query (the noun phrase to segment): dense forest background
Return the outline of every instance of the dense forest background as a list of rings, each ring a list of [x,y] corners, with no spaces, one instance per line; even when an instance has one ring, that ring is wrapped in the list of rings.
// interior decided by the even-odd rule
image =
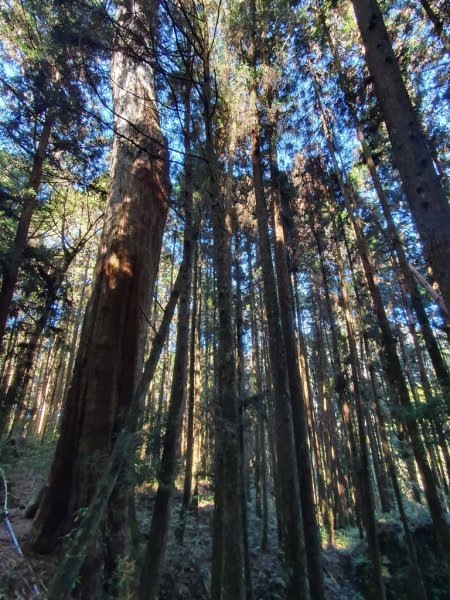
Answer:
[[[0,464],[1,470],[0,599],[205,600],[444,600],[450,598],[450,295],[449,122],[450,8],[444,0],[271,0],[0,0]]]

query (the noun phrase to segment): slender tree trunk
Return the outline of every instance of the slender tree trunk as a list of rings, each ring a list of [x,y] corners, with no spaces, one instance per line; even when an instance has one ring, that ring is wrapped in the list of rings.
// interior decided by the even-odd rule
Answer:
[[[65,370],[66,348],[63,340],[61,340],[60,345],[58,366],[55,373],[52,392],[46,412],[43,416],[38,433],[40,437],[41,441],[46,437],[50,421],[54,420],[56,409],[58,405],[57,399],[61,397],[64,382]]]
[[[267,552],[268,540],[268,502],[267,479],[267,470],[265,428],[266,413],[265,406],[265,401],[263,397],[257,415],[257,419],[255,435],[256,445],[257,449],[256,454],[257,465],[255,471],[255,510],[257,515],[262,519],[261,548],[263,552]],[[255,298],[255,288],[254,275],[251,252],[252,252],[252,246],[249,237],[247,243],[248,274],[252,338],[252,354],[253,370],[255,374],[255,386],[254,390],[256,394],[263,394],[263,383],[261,361],[260,341],[257,326],[257,312]],[[258,504],[258,487],[260,495],[260,501]]]
[[[338,337],[338,329],[331,299],[327,272],[324,257],[324,246],[322,235],[314,221],[314,217],[310,216],[311,226],[317,245],[320,266],[322,277],[325,300],[326,313],[327,319],[330,325],[332,349],[334,381],[334,388],[337,394],[339,404],[342,416],[345,434],[348,441],[346,445],[349,451],[352,476],[354,480],[356,494],[355,496],[358,503],[358,513],[363,511],[360,487],[361,485],[361,471],[356,467],[359,463],[359,455],[356,442],[355,430],[356,430],[352,416],[354,412],[354,403],[350,401],[349,396],[346,391],[347,384],[340,355]]]
[[[316,503],[320,505],[326,495],[323,475],[324,471],[318,436],[316,420],[313,405],[313,395],[308,360],[308,350],[302,330],[300,305],[298,295],[298,287],[294,281],[297,318],[298,322],[299,354],[299,360],[302,373],[302,380],[304,384],[304,389],[305,407],[307,415],[308,425],[308,429],[310,433],[310,446],[314,449],[314,453],[316,468],[317,487],[316,496],[317,496]]]
[[[163,452],[158,477],[158,487],[148,540],[140,579],[139,600],[155,600],[158,594],[161,575],[168,537],[171,507],[178,461],[179,441],[186,395],[187,371],[189,347],[190,298],[191,294],[192,268],[195,241],[193,234],[193,193],[191,147],[191,121],[190,98],[191,91],[190,85],[185,97],[184,144],[184,153],[185,157],[183,193],[184,217],[184,235],[183,260],[186,265],[186,271],[180,294],[178,314],[176,347],[171,390],[163,444]]]
[[[249,545],[248,516],[248,506],[247,501],[248,493],[248,478],[247,459],[246,436],[246,412],[244,404],[244,374],[245,370],[244,359],[242,291],[240,259],[240,239],[237,220],[235,218],[235,233],[234,237],[235,241],[234,258],[234,278],[236,283],[235,292],[235,310],[237,362],[237,384],[239,403],[239,433],[240,455],[242,531],[243,543],[243,550],[246,596],[246,600],[252,600],[253,596],[253,592]]]
[[[272,260],[268,224],[268,214],[263,191],[264,187],[261,157],[260,125],[257,104],[256,82],[252,80],[249,87],[250,104],[253,115],[251,139],[252,146],[251,150],[254,188],[256,201],[256,216],[258,224],[258,239],[263,277],[263,284],[269,336],[270,365],[274,390],[276,429],[276,438],[278,493],[277,504],[280,510],[286,577],[286,595],[289,600],[301,598],[305,600],[309,598],[308,570],[305,549],[303,526],[293,430],[289,382],[286,370],[286,355],[281,325],[276,283]],[[249,62],[252,69],[256,69],[255,40],[256,12],[254,0],[250,4],[251,15],[252,38]]]
[[[341,291],[349,346],[353,387],[355,394],[357,422],[358,422],[360,456],[359,467],[361,474],[360,480],[363,499],[363,515],[366,527],[368,544],[374,573],[374,583],[376,598],[385,599],[385,591],[382,576],[381,559],[377,535],[377,527],[375,517],[375,509],[371,482],[368,451],[366,437],[367,412],[365,408],[366,400],[363,396],[360,384],[362,376],[360,363],[353,329],[346,290],[343,275],[342,261],[338,257],[340,276]],[[331,207],[332,215],[335,208]],[[338,243],[336,249],[339,253]]]
[[[334,204],[330,204],[329,209],[332,216],[335,247],[335,252],[336,262],[341,293],[340,299],[346,323],[347,337],[349,345],[353,387],[359,403],[367,406],[368,402],[366,396],[361,387],[362,375],[361,367],[356,345],[348,292],[344,274],[344,267],[339,242],[336,225]],[[367,424],[368,432],[372,450],[372,455],[378,486],[382,508],[383,512],[388,512],[392,509],[385,480],[381,471],[381,465],[378,461],[376,445],[373,436],[368,410],[366,409]]]
[[[316,311],[313,316],[314,324],[314,328],[315,348],[314,357],[317,393],[318,414],[319,430],[321,441],[318,448],[322,447],[324,456],[323,463],[324,485],[323,493],[321,497],[321,510],[324,522],[328,532],[328,538],[330,545],[334,544],[335,521],[334,518],[334,501],[338,494],[333,477],[336,470],[335,454],[332,444],[330,432],[330,399],[328,391],[326,372],[326,363],[322,331],[320,325],[320,320]],[[318,297],[317,290],[313,289],[313,301],[317,307]]]
[[[275,244],[275,258],[279,304],[284,345],[286,354],[287,367],[298,473],[301,492],[301,504],[308,566],[309,586],[312,599],[323,600],[325,595],[322,562],[322,551],[319,531],[315,511],[312,473],[305,407],[298,358],[298,351],[296,342],[290,279],[288,270],[286,246],[281,213],[281,195],[278,177],[278,169],[276,145],[272,131],[269,135],[270,155],[270,166],[272,190],[272,215]]]
[[[424,307],[422,299],[402,243],[398,233],[385,191],[379,177],[372,154],[353,102],[351,91],[352,87],[350,79],[344,71],[336,48],[331,37],[324,15],[321,12],[321,19],[322,27],[333,57],[335,66],[338,73],[341,87],[347,101],[347,106],[354,124],[368,170],[370,174],[387,226],[387,230],[392,247],[398,259],[401,272],[401,276],[410,295],[412,304],[417,317],[432,364],[446,400],[450,415],[450,375],[437,342]],[[448,314],[443,317],[448,321]]]
[[[52,354],[46,374],[41,386],[41,391],[39,395],[39,402],[36,402],[35,410],[35,414],[33,426],[33,435],[38,438],[41,437],[42,429],[45,419],[50,409],[51,396],[50,389],[51,391],[54,379],[58,372],[58,367],[60,363],[60,356],[62,353],[62,338],[58,335],[54,340],[52,347]]]
[[[69,352],[69,356],[67,370],[67,376],[61,401],[61,405],[64,406],[69,389],[73,371],[74,363],[76,355],[79,333],[81,322],[82,322],[83,310],[85,306],[85,299],[87,288],[87,279],[89,271],[91,267],[91,257],[89,253],[89,257],[86,261],[84,273],[81,284],[81,289],[78,303],[74,319],[72,334]]]
[[[179,439],[185,398],[188,349],[189,312],[190,282],[190,267],[188,266],[180,297],[178,317],[176,351],[172,382],[172,388],[170,397],[163,444],[163,449],[158,478],[158,488],[148,541],[141,575],[139,597],[146,600],[152,600],[157,597],[167,541],[170,518],[170,511],[172,502],[178,457]],[[192,240],[185,234],[185,245],[192,246]]]
[[[373,399],[374,397],[375,412],[380,433],[383,451],[387,464],[389,475],[391,479],[395,497],[405,537],[405,542],[407,547],[410,567],[412,585],[410,586],[411,592],[411,596],[416,600],[427,600],[427,595],[419,562],[417,556],[415,544],[409,525],[405,510],[402,493],[400,489],[395,462],[393,457],[391,451],[385,425],[385,419],[381,409],[378,396],[374,389]],[[365,337],[364,341],[366,352],[366,356],[369,362],[369,371],[372,363],[367,340]]]
[[[189,508],[191,500],[193,477],[195,436],[194,435],[195,405],[197,397],[196,395],[197,377],[197,364],[198,352],[197,348],[200,341],[198,334],[198,325],[197,323],[199,310],[198,306],[199,304],[198,273],[199,269],[198,258],[198,245],[195,250],[193,273],[193,293],[191,323],[191,333],[189,353],[189,380],[188,409],[186,431],[186,459],[182,501],[180,511],[179,521],[180,521],[177,533],[178,540],[182,545],[183,541],[185,527],[186,513]]]
[[[21,327],[21,323],[16,321],[11,328],[8,338],[8,343],[2,356],[1,380],[0,393],[1,403],[0,401],[0,406],[2,406],[3,399],[7,393],[13,374],[14,359],[19,339],[19,335]]]
[[[27,189],[24,194],[24,201],[13,243],[10,250],[7,264],[3,276],[0,292],[0,349],[1,349],[10,307],[17,281],[20,267],[23,259],[23,252],[26,248],[31,220],[37,205],[37,196],[42,180],[43,168],[55,117],[53,110],[49,109],[46,115],[34,157],[32,169],[27,184]]]
[[[243,600],[244,594],[241,498],[238,397],[236,369],[234,354],[235,349],[232,320],[232,298],[231,243],[232,229],[230,212],[232,175],[235,147],[235,125],[232,125],[229,143],[226,187],[223,200],[219,192],[218,169],[218,159],[214,145],[212,126],[213,108],[211,94],[211,75],[209,63],[209,55],[206,51],[202,61],[205,76],[204,89],[206,140],[206,152],[209,160],[210,178],[211,217],[213,227],[215,280],[217,288],[218,334],[218,348],[216,354],[217,396],[215,447],[215,499],[213,533],[213,544],[211,596],[212,600]],[[204,42],[207,49],[209,45],[206,37]]]

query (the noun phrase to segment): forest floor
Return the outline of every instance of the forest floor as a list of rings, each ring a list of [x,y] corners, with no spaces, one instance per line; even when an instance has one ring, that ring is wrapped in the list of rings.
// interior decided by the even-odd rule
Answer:
[[[36,596],[36,585],[41,591],[40,598],[45,598],[45,589],[54,573],[57,557],[32,554],[26,550],[31,521],[24,516],[25,507],[44,483],[53,448],[49,446],[34,446],[25,442],[2,449],[0,461],[8,482],[8,499],[9,519],[26,556],[20,556],[14,546],[2,515],[0,530],[0,600],[30,600]],[[213,502],[212,491],[206,484],[199,489],[198,510],[187,517],[183,546],[177,542],[172,531],[168,547],[167,558],[161,584],[160,600],[208,600],[210,587],[211,525]],[[284,586],[281,559],[277,547],[276,525],[273,519],[269,524],[268,549],[264,554],[260,548],[260,524],[252,512],[249,516],[249,543],[252,567],[253,596],[255,600],[282,600],[284,596]],[[362,597],[353,586],[355,565],[364,549],[354,532],[338,533],[334,546],[324,546],[324,563],[327,600],[355,600]],[[146,485],[138,489],[136,511],[140,543],[144,549],[155,493],[154,487]],[[123,564],[121,588],[125,590],[135,581],[133,562]],[[172,515],[172,526],[178,517],[178,498],[176,498]],[[0,496],[3,505],[4,493],[2,489]],[[125,593],[126,598],[133,597]]]

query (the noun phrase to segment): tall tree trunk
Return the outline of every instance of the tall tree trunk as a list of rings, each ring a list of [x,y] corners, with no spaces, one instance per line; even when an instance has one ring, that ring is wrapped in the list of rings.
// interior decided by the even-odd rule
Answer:
[[[301,494],[301,502],[308,567],[309,585],[312,598],[319,600],[323,600],[325,592],[324,588],[321,541],[315,511],[313,482],[305,405],[299,367],[297,342],[295,337],[294,312],[290,278],[288,270],[286,246],[281,211],[281,195],[277,159],[277,152],[273,124],[269,133],[270,156],[269,154],[272,191],[272,214],[275,248],[275,260],[277,279],[277,284],[282,330],[286,356],[292,414],[297,464]]]
[[[182,501],[181,504],[177,534],[178,540],[182,544],[185,530],[186,514],[191,502],[194,462],[194,454],[195,434],[194,427],[196,400],[198,403],[199,398],[196,394],[197,388],[198,372],[198,348],[200,341],[198,322],[199,318],[199,312],[200,292],[198,283],[199,279],[199,252],[198,247],[196,244],[193,271],[193,293],[191,323],[191,333],[189,353],[189,387],[187,413],[186,436],[186,459]]]
[[[335,450],[332,446],[330,427],[330,417],[331,405],[329,391],[327,384],[327,370],[323,331],[320,325],[320,319],[317,311],[314,311],[313,322],[314,320],[314,332],[315,344],[314,359],[317,393],[318,415],[319,430],[321,441],[320,445],[323,450],[324,460],[323,459],[324,488],[324,492],[321,497],[321,510],[324,522],[328,532],[328,537],[330,545],[334,543],[334,532],[335,528],[334,511],[334,499],[337,498],[338,492],[333,477],[336,471]],[[319,296],[318,298],[317,289],[313,288],[312,297],[315,306],[318,306]]]
[[[46,412],[42,417],[38,433],[42,441],[45,437],[48,430],[49,422],[53,420],[58,406],[57,398],[61,397],[64,381],[65,371],[66,347],[62,338],[60,345],[61,347],[59,353],[60,355],[57,368],[54,377],[51,396],[49,400]]]
[[[262,270],[264,295],[269,335],[270,365],[274,390],[276,429],[276,468],[278,483],[278,492],[277,505],[280,509],[286,577],[286,593],[289,600],[301,598],[305,600],[309,598],[308,568],[305,553],[305,545],[294,440],[289,382],[286,369],[286,355],[281,324],[276,282],[272,259],[269,234],[268,211],[265,203],[263,174],[261,156],[260,123],[257,107],[256,81],[252,78],[249,89],[249,96],[253,119],[251,137],[251,151],[254,187],[256,202],[256,216],[258,224],[258,239]],[[255,0],[250,5],[252,30],[249,57],[250,68],[256,70],[256,50],[255,43],[256,13]]]
[[[365,410],[366,400],[363,396],[361,385],[362,374],[351,318],[343,274],[342,262],[338,256],[341,289],[350,355],[353,388],[355,394],[356,408],[359,436],[359,445],[361,456],[359,463],[361,487],[363,498],[363,514],[366,527],[368,543],[374,572],[374,581],[376,597],[381,599],[385,598],[385,592],[382,574],[381,559],[377,535],[377,527],[375,517],[375,510],[370,472],[366,433],[367,410]],[[332,214],[335,208],[331,208]],[[338,245],[336,249],[339,252]]]
[[[395,164],[400,174],[403,186],[423,247],[425,256],[433,272],[433,276],[439,284],[447,309],[450,304],[450,271],[447,267],[450,263],[450,208],[434,166],[432,154],[415,109],[408,94],[377,0],[352,0],[353,6],[365,49],[365,56],[388,132],[392,147]]]
[[[158,487],[146,550],[140,579],[139,600],[155,600],[157,596],[169,531],[170,513],[174,489],[174,484],[177,470],[179,441],[186,395],[187,371],[189,344],[190,303],[194,244],[193,217],[193,191],[191,147],[191,119],[190,98],[191,90],[189,85],[185,99],[184,140],[184,181],[183,185],[184,231],[183,261],[186,265],[186,273],[183,281],[179,302],[176,347],[171,390],[163,444],[163,452],[158,477]]]
[[[83,310],[85,305],[85,298],[88,286],[87,280],[89,271],[91,267],[91,253],[86,261],[85,268],[81,284],[81,289],[74,319],[70,345],[68,363],[66,372],[67,374],[67,378],[65,382],[63,394],[61,400],[61,405],[64,406],[70,386],[76,354],[78,341],[83,314]]]
[[[22,323],[15,320],[9,333],[8,339],[8,343],[2,355],[2,365],[0,377],[1,381],[0,390],[0,398],[4,398],[8,390],[13,374],[15,360],[14,360],[19,340],[19,334],[21,329]]]
[[[48,600],[65,600],[72,590],[84,561],[90,545],[100,526],[110,498],[120,474],[130,455],[132,456],[136,448],[136,439],[135,432],[138,416],[147,394],[169,331],[172,320],[186,275],[186,263],[182,263],[168,302],[159,328],[152,341],[151,351],[145,363],[143,371],[130,402],[130,407],[126,416],[124,426],[116,438],[109,463],[97,485],[87,510],[70,541],[56,573],[49,587]]]
[[[351,91],[352,87],[350,79],[343,68],[337,50],[333,41],[323,13],[320,16],[323,31],[332,54],[342,90],[347,102],[347,106],[354,124],[366,164],[370,174],[387,226],[387,230],[392,248],[396,255],[400,265],[401,275],[410,296],[412,304],[422,331],[423,337],[437,377],[442,389],[450,415],[450,375],[428,318],[420,293],[409,264],[402,242],[398,233],[385,191],[379,177],[371,151],[365,135],[354,104]],[[448,316],[443,316],[447,320]]]
[[[302,374],[302,379],[304,387],[303,391],[308,424],[308,428],[310,435],[310,447],[314,449],[314,453],[316,469],[317,487],[316,495],[317,499],[316,501],[320,506],[326,495],[324,479],[323,475],[324,471],[318,436],[317,427],[313,404],[313,395],[308,360],[308,349],[302,329],[301,313],[298,292],[298,286],[294,277],[294,293],[298,325],[299,355],[299,362]]]
[[[209,160],[210,178],[211,217],[213,230],[215,281],[217,286],[218,346],[216,354],[217,394],[215,446],[215,498],[213,532],[213,544],[211,596],[212,600],[243,600],[244,596],[241,496],[238,397],[232,317],[232,260],[231,247],[232,227],[230,214],[232,174],[235,149],[235,124],[232,125],[229,142],[226,187],[223,198],[219,192],[218,169],[218,160],[213,137],[212,123],[214,109],[211,94],[212,84],[208,51],[203,58],[206,143],[206,152]],[[207,36],[204,41],[205,48],[210,47]]]
[[[337,394],[347,441],[346,445],[349,450],[352,476],[355,487],[355,496],[358,506],[357,510],[358,514],[364,511],[361,495],[361,484],[362,486],[360,463],[360,454],[357,447],[355,431],[358,431],[355,426],[353,417],[355,405],[350,401],[348,393],[346,393],[346,381],[339,350],[337,321],[334,312],[331,300],[328,278],[324,257],[324,245],[320,229],[315,222],[314,216],[310,216],[311,226],[317,245],[321,273],[322,277],[325,300],[326,314],[330,327],[333,363],[334,381],[334,388]]]
[[[267,552],[268,540],[268,504],[267,471],[265,428],[266,415],[265,400],[263,396],[257,414],[257,419],[255,435],[256,458],[255,475],[255,507],[256,515],[262,519],[261,548],[263,552]],[[255,298],[255,290],[254,273],[252,261],[252,244],[248,236],[246,249],[248,262],[248,272],[250,307],[252,339],[252,357],[253,371],[255,375],[255,383],[254,390],[256,394],[263,394],[263,385],[260,344],[259,333],[257,327],[257,312]],[[260,497],[258,499],[258,490]]]
[[[244,374],[245,370],[244,359],[244,341],[242,295],[242,278],[240,262],[240,237],[238,229],[239,225],[236,218],[234,221],[235,229],[234,240],[235,238],[234,261],[234,278],[236,283],[235,290],[235,308],[236,314],[235,319],[236,333],[237,367],[237,384],[239,403],[239,433],[240,455],[241,493],[241,503],[243,550],[246,594],[246,600],[252,600],[253,592],[249,545],[248,506],[248,480],[247,457],[246,430],[246,411],[244,403]]]
[[[170,187],[166,145],[159,126],[152,69],[140,60],[141,46],[150,34],[147,23],[157,9],[157,2],[142,0],[128,0],[119,9],[117,22],[122,35],[117,38],[111,66],[115,130],[111,163],[111,185],[91,298],[85,316],[72,381],[62,419],[60,435],[50,473],[33,526],[33,547],[40,552],[51,552],[60,537],[71,528],[75,512],[89,503],[101,471],[108,459],[113,434],[120,429],[142,367],[147,312],[158,267]],[[91,559],[81,586],[81,595],[91,598],[96,595],[94,577],[102,561],[98,541],[94,541]],[[123,538],[126,531],[126,501],[122,500],[122,508],[115,507],[115,512],[122,512],[121,531],[115,533]]]
[[[32,168],[24,195],[24,200],[15,235],[9,254],[8,261],[4,273],[0,293],[0,350],[2,346],[7,320],[23,257],[23,252],[26,248],[31,220],[37,205],[37,196],[42,180],[43,168],[55,117],[53,109],[49,109],[46,114],[33,162]]]
[[[375,389],[373,389],[374,409],[378,424],[384,456],[386,460],[388,472],[391,479],[395,497],[405,537],[405,541],[407,548],[410,565],[411,581],[411,597],[417,600],[427,600],[427,595],[419,562],[417,556],[415,544],[408,521],[399,482],[394,458],[392,454],[385,425],[385,418],[381,410],[379,399]],[[371,377],[371,381],[373,388],[373,367],[368,344],[367,337],[364,337],[364,343]]]

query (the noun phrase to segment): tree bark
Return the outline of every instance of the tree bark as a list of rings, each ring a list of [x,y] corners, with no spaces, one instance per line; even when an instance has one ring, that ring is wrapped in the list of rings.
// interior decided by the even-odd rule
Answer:
[[[60,435],[50,473],[33,527],[33,547],[39,552],[49,552],[54,548],[60,536],[70,530],[75,512],[88,505],[103,467],[107,462],[114,433],[120,430],[142,367],[145,334],[147,325],[145,317],[157,272],[170,188],[166,144],[160,130],[152,71],[148,64],[139,61],[140,45],[149,34],[146,23],[157,7],[157,2],[143,0],[129,0],[119,8],[118,21],[123,37],[117,39],[111,66],[111,75],[115,121],[115,132],[111,162],[111,182],[105,220],[97,262],[92,294],[84,320],[72,381],[62,419]],[[81,585],[81,594],[88,597],[96,594],[95,588],[89,588],[88,580],[93,580],[100,563],[99,552],[95,551],[91,566],[86,571],[85,584]],[[116,534],[124,540],[126,529],[126,502],[122,501],[121,531]],[[129,47],[135,51],[131,54],[126,51]]]
[[[252,78],[249,89],[249,97],[252,114],[251,149],[253,179],[256,203],[256,215],[258,226],[258,239],[263,279],[264,296],[269,336],[270,365],[274,395],[276,427],[276,468],[278,483],[278,503],[281,519],[281,535],[284,552],[286,579],[286,593],[288,600],[298,599],[307,600],[309,596],[308,567],[305,552],[305,545],[296,459],[289,384],[286,368],[286,355],[281,324],[276,281],[272,260],[268,224],[268,211],[265,203],[263,174],[261,156],[260,123],[257,107],[256,81]],[[256,70],[256,50],[255,46],[256,10],[254,0],[250,4],[252,30],[249,57],[250,68]]]
[[[179,441],[186,395],[187,371],[189,344],[190,303],[194,246],[195,245],[193,221],[193,192],[191,146],[191,118],[190,99],[191,89],[189,84],[185,99],[184,139],[184,181],[183,185],[184,229],[183,262],[187,265],[181,285],[178,314],[176,347],[171,390],[163,444],[163,452],[158,477],[158,487],[148,540],[140,580],[138,600],[155,600],[157,596],[169,531],[170,513],[174,490],[174,484],[177,470]]]
[[[313,479],[304,399],[298,357],[298,350],[295,336],[294,311],[290,278],[288,270],[286,246],[281,211],[281,197],[277,159],[276,144],[272,128],[269,134],[271,184],[272,188],[272,214],[275,249],[275,260],[282,332],[286,356],[294,435],[298,473],[301,492],[301,503],[308,567],[309,585],[311,597],[317,600],[323,600],[325,594],[322,561],[322,552],[319,529],[316,518],[314,499]]]
[[[334,63],[338,74],[341,87],[347,102],[347,106],[351,116],[363,154],[368,169],[387,225],[387,231],[392,248],[398,259],[402,277],[409,293],[413,307],[420,325],[423,337],[437,377],[442,389],[448,408],[450,413],[450,376],[424,307],[423,301],[416,283],[414,277],[422,277],[413,266],[409,263],[394,220],[385,191],[379,177],[372,154],[352,99],[351,90],[352,86],[348,76],[344,71],[336,48],[329,31],[324,14],[322,12],[320,16],[323,31],[333,57]],[[441,296],[429,286],[435,300],[441,309],[448,328],[448,320],[449,316]]]
[[[211,596],[212,600],[243,600],[245,591],[243,572],[244,564],[242,530],[239,426],[237,377],[235,359],[235,348],[232,319],[232,259],[231,248],[232,228],[230,211],[232,174],[235,149],[235,124],[231,128],[228,152],[226,189],[222,198],[219,189],[218,159],[213,136],[213,107],[211,93],[212,83],[208,51],[204,51],[203,66],[205,77],[203,91],[205,108],[206,150],[210,170],[209,187],[211,216],[213,232],[215,280],[217,289],[216,304],[218,315],[218,346],[216,354],[217,398],[215,421],[215,498],[213,525],[213,546]],[[205,27],[204,47],[210,47]]]
[[[268,540],[268,504],[266,448],[265,429],[266,411],[264,399],[262,401],[258,411],[255,435],[255,452],[256,456],[255,477],[255,511],[257,516],[262,519],[261,548],[263,552],[267,552]],[[246,248],[248,263],[248,275],[251,321],[252,343],[252,361],[255,378],[254,390],[256,394],[262,394],[263,390],[263,383],[261,361],[260,341],[257,326],[257,312],[255,298],[255,290],[254,273],[252,261],[252,245],[249,237]]]
[[[245,390],[244,385],[244,375],[245,371],[244,358],[245,353],[243,336],[244,332],[242,298],[242,277],[240,263],[240,237],[238,229],[239,225],[236,218],[234,222],[235,231],[234,236],[235,243],[234,256],[234,278],[236,283],[235,290],[235,315],[237,362],[237,384],[239,403],[239,436],[240,458],[241,490],[241,504],[242,526],[243,550],[246,600],[252,600],[253,596],[253,591],[249,545],[248,508],[248,480],[247,457],[246,430],[246,411],[243,399]]]
[[[395,164],[400,174],[403,186],[423,247],[425,257],[433,272],[433,276],[439,284],[446,306],[450,306],[450,271],[448,267],[450,263],[450,208],[434,165],[431,151],[418,117],[407,91],[381,12],[376,0],[352,0],[357,21],[366,52],[365,56],[388,132],[392,147]]]
[[[26,248],[31,220],[37,205],[37,195],[42,181],[43,167],[48,148],[55,117],[53,110],[49,109],[46,114],[33,162],[32,169],[28,181],[27,189],[24,194],[24,201],[12,246],[10,250],[8,262],[3,277],[0,293],[0,349],[1,349],[9,312],[15,288],[17,283],[19,271],[23,258],[23,252]]]
[[[130,408],[126,418],[124,426],[115,441],[108,467],[97,484],[91,501],[85,515],[82,519],[67,547],[65,554],[49,587],[48,600],[65,600],[71,591],[85,559],[90,543],[95,536],[100,526],[107,507],[108,502],[121,472],[128,457],[133,454],[136,444],[135,430],[138,414],[150,387],[172,320],[178,301],[187,265],[182,263],[168,302],[158,331],[153,339],[150,353],[147,359],[140,379],[130,403]]]
[[[186,436],[186,459],[182,499],[179,518],[179,525],[177,529],[177,536],[178,540],[182,545],[185,528],[186,513],[190,506],[192,491],[194,460],[195,428],[194,427],[196,400],[200,400],[197,395],[198,363],[198,358],[200,338],[198,325],[199,315],[200,290],[198,289],[199,271],[198,247],[196,244],[194,259],[192,293],[193,297],[192,304],[191,327],[191,333],[189,353],[189,387],[187,413]]]

